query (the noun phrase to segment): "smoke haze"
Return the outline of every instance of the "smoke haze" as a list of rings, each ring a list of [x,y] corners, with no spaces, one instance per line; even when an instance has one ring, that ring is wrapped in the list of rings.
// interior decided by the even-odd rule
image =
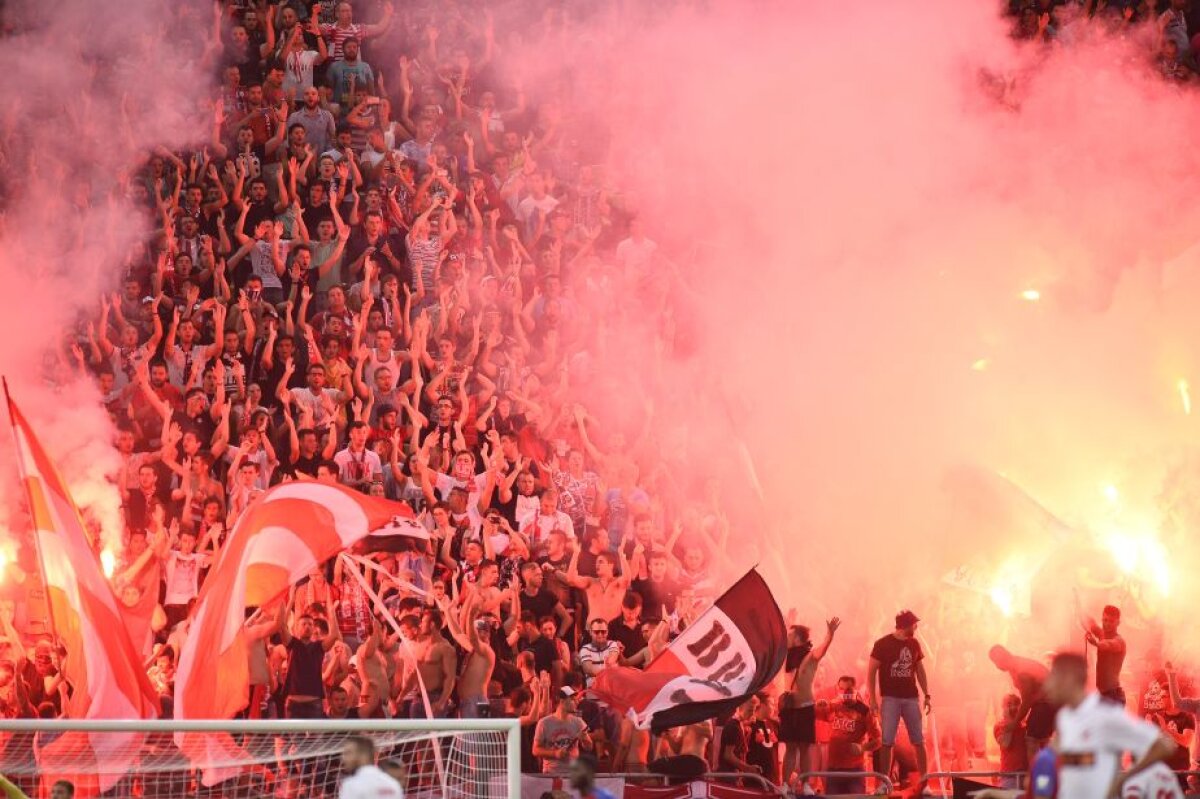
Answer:
[[[1154,638],[1153,627],[1134,622],[1131,596],[1088,589],[1121,576],[1116,560],[1139,579],[1141,602],[1168,626],[1194,605],[1192,512],[1180,501],[1195,489],[1195,419],[1185,414],[1180,380],[1196,385],[1196,181],[1200,155],[1187,145],[1200,121],[1193,97],[1152,73],[1152,36],[1144,28],[1116,37],[1095,25],[1067,27],[1060,46],[1018,45],[992,3],[933,2],[920,8],[873,1],[865,4],[716,3],[703,12],[686,11],[630,37],[609,62],[601,107],[613,126],[612,179],[677,263],[684,301],[675,305],[676,349],[664,374],[648,375],[636,324],[617,348],[656,402],[660,448],[680,476],[721,479],[741,526],[732,556],[740,568],[759,562],[807,623],[826,615],[854,616],[857,641],[885,632],[895,611],[910,605],[926,618],[925,635],[983,657],[988,643],[1004,640],[1031,656],[1080,639],[1069,619],[1072,586],[1082,582],[1084,605],[1098,616],[1100,596],[1126,602],[1132,637]],[[736,445],[740,436],[752,455],[766,498],[760,508]],[[951,589],[943,577],[969,566],[977,590]],[[747,526],[775,545],[742,546]],[[1057,575],[1053,562],[1096,545]],[[1167,640],[1168,654],[1186,642]]]
[[[632,25],[596,16],[568,47],[531,52],[522,76],[548,97],[571,66],[576,126],[602,118],[611,138],[608,176],[674,264],[619,308],[594,308],[605,345],[572,365],[577,392],[611,428],[636,429],[648,396],[655,409],[651,449],[666,467],[642,478],[664,494],[699,499],[715,480],[735,529],[731,571],[758,563],[808,623],[825,614],[853,617],[856,641],[884,632],[894,612],[911,604],[943,642],[969,640],[977,657],[986,643],[1008,637],[1024,655],[1065,643],[1070,578],[1050,594],[1062,619],[1019,620],[1037,601],[1017,596],[1014,623],[1004,624],[990,589],[1027,591],[1035,569],[1065,546],[1117,547],[1147,584],[1161,576],[1154,541],[1170,553],[1168,597],[1146,596],[1169,626],[1199,598],[1186,578],[1200,563],[1188,534],[1199,518],[1195,417],[1185,415],[1180,380],[1198,387],[1196,203],[1200,153],[1188,146],[1200,123],[1195,98],[1152,75],[1145,32],[1110,37],[1096,25],[1067,28],[1068,45],[1039,48],[1015,44],[993,4],[932,0],[919,8],[877,0],[858,4],[721,2]],[[51,390],[42,379],[43,354],[118,278],[130,247],[145,235],[115,179],[153,146],[179,147],[205,126],[200,61],[209,12],[185,9],[192,38],[165,36],[164,3],[130,0],[109,20],[89,2],[17,5],[19,36],[0,52],[0,69],[11,78],[9,101],[0,112],[8,196],[0,243],[0,365],[83,504],[93,506],[116,532],[117,495],[102,479],[116,467],[97,393],[85,379]],[[951,588],[943,576],[965,565],[982,575],[979,591]],[[960,616],[932,610],[947,596],[962,606]],[[762,485],[762,500],[750,483],[744,447]],[[671,343],[659,358],[651,334],[665,331]],[[848,668],[856,656],[849,645],[838,655]],[[53,7],[53,18],[22,19]],[[1,489],[12,506],[15,480]]]
[[[67,346],[86,330],[81,318],[98,319],[100,294],[116,290],[128,259],[150,232],[144,224],[145,193],[136,211],[131,184],[143,180],[134,174],[154,147],[176,148],[209,128],[201,115],[208,91],[202,37],[212,29],[210,5],[192,1],[167,4],[151,0],[132,0],[115,9],[77,0],[50,3],[8,2],[4,22],[12,32],[0,50],[0,74],[5,75],[6,97],[0,112],[0,159],[4,200],[0,236],[0,374],[6,375],[14,397],[32,421],[72,487],[76,501],[98,521],[109,544],[119,545],[122,527],[119,495],[110,481],[120,464],[112,445],[112,429],[92,380],[79,377]],[[24,500],[21,485],[11,471],[0,483],[1,524]],[[0,452],[10,451],[11,438],[0,435]]]

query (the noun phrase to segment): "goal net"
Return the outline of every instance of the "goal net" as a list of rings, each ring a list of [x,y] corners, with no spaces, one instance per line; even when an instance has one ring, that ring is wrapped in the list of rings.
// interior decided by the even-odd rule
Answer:
[[[0,773],[31,797],[45,795],[57,779],[67,779],[77,787],[76,796],[139,797],[146,799],[287,799],[337,797],[342,774],[342,748],[349,735],[367,736],[374,741],[380,767],[397,776],[408,798],[505,799],[520,797],[520,758],[519,727],[516,719],[443,720],[283,721],[172,721],[142,722],[0,721],[0,737],[3,741]],[[204,752],[203,763],[191,763],[183,750]]]

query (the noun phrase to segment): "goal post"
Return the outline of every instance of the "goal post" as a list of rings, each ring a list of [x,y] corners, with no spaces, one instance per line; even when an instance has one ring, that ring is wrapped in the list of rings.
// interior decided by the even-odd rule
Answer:
[[[211,799],[336,797],[341,777],[341,747],[348,736],[359,735],[373,739],[380,764],[398,773],[407,798],[446,797],[453,799],[507,799],[521,796],[520,729],[518,719],[255,720],[149,720],[0,720],[0,773],[33,797],[62,777],[84,787],[84,793],[147,799]],[[206,762],[193,765],[180,749],[179,741],[189,748],[204,747]]]

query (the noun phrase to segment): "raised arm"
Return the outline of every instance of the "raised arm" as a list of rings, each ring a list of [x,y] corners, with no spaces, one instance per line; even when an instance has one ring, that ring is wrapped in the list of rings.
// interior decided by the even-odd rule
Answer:
[[[574,546],[566,574],[556,570],[556,574],[563,578],[566,582],[574,587],[585,590],[591,585],[591,578],[579,575],[578,570],[578,562],[582,548],[579,546]]]
[[[340,630],[335,614],[335,608],[337,601],[330,603],[326,606],[326,618],[329,630],[328,634],[322,639],[322,646],[325,651],[329,651],[337,641],[341,640],[342,636]]]
[[[815,661],[820,661],[827,653],[837,630],[840,626],[840,619],[836,616],[827,621],[827,631],[824,640],[812,651],[811,656]]]

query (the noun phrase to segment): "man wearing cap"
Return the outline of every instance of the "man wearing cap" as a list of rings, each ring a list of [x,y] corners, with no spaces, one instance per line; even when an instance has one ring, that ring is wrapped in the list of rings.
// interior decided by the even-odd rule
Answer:
[[[882,739],[878,770],[886,774],[890,772],[892,751],[901,718],[903,718],[908,737],[915,751],[922,784],[927,773],[927,753],[924,745],[921,706],[918,700],[918,685],[924,696],[924,709],[927,714],[931,709],[931,697],[923,664],[923,652],[915,636],[919,619],[912,611],[904,610],[895,617],[895,630],[874,643],[870,656],[868,674],[868,688],[871,711],[881,713]],[[882,694],[882,706],[877,699]]]
[[[590,751],[592,743],[585,723],[577,713],[577,704],[579,696],[578,675],[572,673],[563,687],[558,691],[558,702],[554,712],[542,718],[537,724],[534,736],[533,747],[534,756],[542,758],[543,773],[564,775],[568,773],[570,764],[579,754],[581,745]]]

